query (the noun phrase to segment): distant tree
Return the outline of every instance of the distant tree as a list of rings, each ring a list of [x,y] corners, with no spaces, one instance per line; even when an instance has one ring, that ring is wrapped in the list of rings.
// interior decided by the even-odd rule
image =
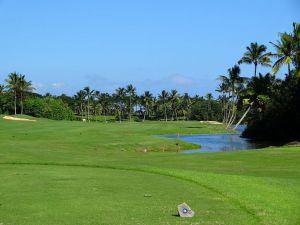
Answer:
[[[178,120],[178,115],[177,111],[179,106],[180,101],[180,97],[177,90],[173,89],[174,90],[171,90],[169,98],[171,104],[172,114],[172,120],[174,120],[174,115],[175,117],[175,119]]]
[[[132,86],[134,85],[130,84],[128,86],[127,84],[126,91],[127,95],[128,93],[129,99],[129,121],[131,122],[132,107],[132,103],[133,99],[136,94],[136,88]]]
[[[84,88],[85,94],[85,95],[87,98],[87,119],[90,123],[90,99],[92,95],[94,92],[94,90],[91,90],[90,87],[89,88],[88,86]]]
[[[115,108],[119,118],[119,121],[121,124],[122,120],[122,116],[125,103],[126,91],[126,90],[127,89],[119,87],[121,88],[116,89],[115,94],[114,92],[114,96],[116,104],[116,108]]]
[[[153,104],[153,98],[152,94],[148,91],[145,91],[143,95],[142,93],[140,100],[141,98],[141,104],[144,108],[143,116],[143,120],[144,122],[146,118],[146,114],[149,118],[150,109]]]
[[[164,118],[166,122],[168,120],[167,115],[167,103],[169,99],[169,93],[165,90],[163,90],[159,96],[158,95],[159,100],[162,104],[164,109]]]
[[[212,105],[213,95],[210,93],[209,93],[204,97],[206,98],[207,106],[207,121],[211,120],[212,118]]]
[[[79,90],[81,91],[78,91],[74,97],[77,105],[78,105],[78,111],[81,116],[81,119],[83,119],[84,107],[85,98],[86,94],[84,90]]]
[[[6,79],[7,84],[7,88],[13,93],[14,97],[14,113],[16,116],[17,112],[17,95],[19,88],[19,83],[20,79],[19,78],[19,74],[18,74],[15,72],[8,74],[8,79]]]
[[[263,53],[266,52],[267,48],[265,45],[259,45],[256,41],[255,43],[251,43],[250,46],[248,46],[246,47],[247,51],[245,52],[243,56],[238,62],[239,64],[243,63],[250,64],[254,64],[254,76],[256,76],[257,70],[257,65],[259,65],[271,67],[270,61],[271,62],[269,57],[270,53]]]
[[[25,75],[20,74],[19,77],[19,84],[20,98],[21,114],[23,114],[24,106],[23,102],[24,100],[25,93],[31,92],[33,90],[32,83],[31,81],[26,81],[25,76]]]

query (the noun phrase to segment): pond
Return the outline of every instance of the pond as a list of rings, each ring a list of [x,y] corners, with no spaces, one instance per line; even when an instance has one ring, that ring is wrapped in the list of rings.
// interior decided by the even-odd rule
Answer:
[[[251,141],[250,139],[242,138],[241,135],[242,130],[246,127],[241,126],[237,129],[237,133],[210,134],[203,134],[177,135],[163,135],[164,137],[171,138],[179,139],[188,142],[196,144],[201,145],[201,149],[186,150],[180,151],[184,153],[209,152],[221,152],[226,151],[241,150],[256,149],[266,147],[270,145],[266,143],[262,143]]]

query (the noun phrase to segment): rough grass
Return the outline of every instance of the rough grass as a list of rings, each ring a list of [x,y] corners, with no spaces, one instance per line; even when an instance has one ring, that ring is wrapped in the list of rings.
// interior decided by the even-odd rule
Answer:
[[[300,147],[270,148],[263,150],[217,153],[204,153],[191,155],[176,153],[176,140],[155,137],[156,134],[225,132],[224,127],[217,125],[207,125],[196,122],[158,122],[110,124],[55,121],[40,119],[35,123],[0,120],[0,222],[5,225],[12,224],[115,224],[255,224],[300,224]],[[176,217],[176,205],[186,201],[196,212],[195,217],[190,219]],[[182,148],[192,148],[197,146],[181,142]],[[146,147],[147,153],[142,152]],[[153,197],[144,197],[145,194]]]

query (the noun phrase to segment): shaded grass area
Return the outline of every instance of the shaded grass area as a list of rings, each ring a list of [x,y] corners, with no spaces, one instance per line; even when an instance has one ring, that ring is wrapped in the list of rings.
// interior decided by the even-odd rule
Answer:
[[[1,129],[0,134],[0,223],[9,224],[298,224],[300,220],[299,216],[300,196],[300,147],[271,148],[263,150],[217,153],[206,153],[189,155],[176,153],[176,140],[155,137],[154,134],[187,133],[205,133],[226,132],[222,126],[201,124],[197,122],[158,122],[110,124],[53,121],[40,119],[35,123],[31,123],[0,120]],[[189,220],[175,217],[177,204],[187,202],[196,211],[196,216]],[[180,143],[187,148],[196,147],[186,143]],[[166,145],[165,152],[160,149],[161,145]],[[142,152],[145,148],[150,149],[147,153]],[[143,197],[149,193],[152,197]]]

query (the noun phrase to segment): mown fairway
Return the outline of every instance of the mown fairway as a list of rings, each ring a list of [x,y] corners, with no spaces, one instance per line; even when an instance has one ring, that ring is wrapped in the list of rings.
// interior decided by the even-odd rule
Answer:
[[[59,225],[122,224],[126,225],[141,224],[227,224],[237,225],[242,224],[274,224],[287,225],[300,224],[300,147],[269,148],[262,150],[220,153],[182,154],[176,152],[176,140],[155,137],[154,134],[189,133],[205,133],[226,132],[221,125],[205,125],[198,122],[158,122],[110,124],[40,120],[33,122],[6,121],[0,118],[0,224],[7,225]],[[196,213],[195,218],[183,219],[176,216],[176,205],[186,201]],[[191,144],[180,142],[181,149],[197,147]],[[144,197],[145,194],[153,197]]]

